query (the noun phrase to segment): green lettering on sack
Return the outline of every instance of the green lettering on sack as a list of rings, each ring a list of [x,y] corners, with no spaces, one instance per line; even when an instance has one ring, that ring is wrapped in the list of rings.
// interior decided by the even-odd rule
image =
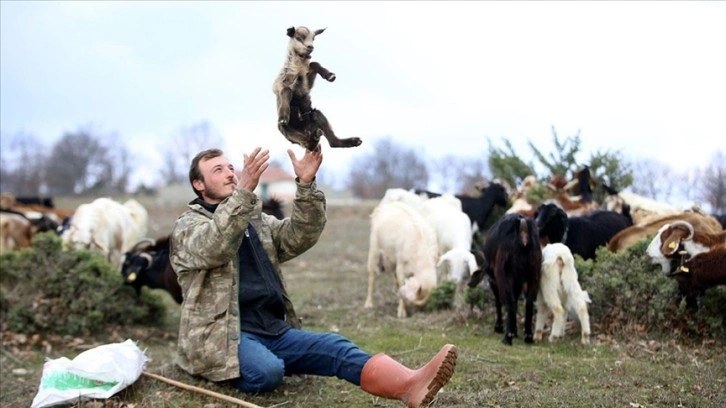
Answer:
[[[104,382],[90,379],[74,374],[57,372],[59,373],[53,373],[42,379],[44,389],[45,388],[52,388],[63,391],[63,390],[86,389],[97,389],[106,391],[112,388],[118,384],[118,382]]]

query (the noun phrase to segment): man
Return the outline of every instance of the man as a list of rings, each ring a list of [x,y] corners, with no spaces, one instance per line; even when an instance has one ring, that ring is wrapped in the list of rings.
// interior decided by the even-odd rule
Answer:
[[[326,223],[324,194],[316,188],[315,177],[322,161],[321,147],[306,151],[300,160],[288,149],[296,178],[297,190],[290,217],[280,220],[261,212],[261,199],[253,193],[262,174],[268,168],[269,152],[258,147],[245,157],[239,181],[229,160],[220,149],[203,150],[193,158],[188,177],[197,196],[175,223],[171,236],[170,260],[183,290],[177,364],[192,375],[199,375],[211,381],[228,381],[241,391],[253,393],[270,391],[281,385],[284,375],[307,374],[338,377],[359,386],[365,391],[380,397],[402,399],[410,408],[427,405],[453,374],[458,351],[454,345],[445,345],[428,364],[417,370],[410,370],[383,353],[373,356],[361,350],[349,340],[335,333],[319,333],[303,330],[286,291],[279,265],[301,254],[316,243]]]

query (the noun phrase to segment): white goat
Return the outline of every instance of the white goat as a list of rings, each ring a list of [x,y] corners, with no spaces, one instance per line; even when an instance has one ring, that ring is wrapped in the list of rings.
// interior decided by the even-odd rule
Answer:
[[[464,295],[466,286],[472,273],[478,269],[477,262],[471,251],[472,241],[471,222],[469,218],[461,209],[461,203],[456,197],[449,195],[441,195],[424,201],[420,209],[421,213],[434,230],[438,247],[439,260],[437,264],[438,270],[437,281],[441,282],[449,280],[455,282],[457,288],[455,293],[454,306],[459,310],[464,304]]]
[[[382,202],[376,207],[371,215],[371,228],[367,266],[369,277],[367,296],[364,307],[373,308],[373,289],[376,276],[382,272],[393,272],[399,300],[397,316],[405,319],[408,306],[422,306],[426,304],[432,289],[436,286],[436,277],[437,245],[434,232],[430,226],[416,210],[401,202]]]
[[[122,254],[127,251],[147,233],[147,227],[148,213],[139,203],[130,198],[124,205],[109,198],[98,198],[92,202],[79,205],[73,215],[69,226],[64,232],[61,237],[65,247],[80,250],[92,250],[103,254],[114,267],[120,267]]]
[[[544,324],[549,310],[554,315],[549,341],[552,342],[564,336],[566,318],[569,311],[577,314],[581,328],[581,344],[589,344],[590,330],[589,316],[587,305],[591,301],[587,292],[582,290],[579,283],[573,256],[569,248],[561,243],[552,243],[545,246],[542,250],[543,260],[541,281],[536,303],[537,314],[536,318],[534,339],[538,341],[542,340]]]
[[[653,216],[658,216],[682,213],[679,209],[672,205],[633,193],[627,192],[617,192],[619,193],[609,195],[604,199],[604,203],[607,210],[623,213],[623,206],[626,204],[630,206],[630,213],[633,221],[633,225],[642,225],[651,220]]]

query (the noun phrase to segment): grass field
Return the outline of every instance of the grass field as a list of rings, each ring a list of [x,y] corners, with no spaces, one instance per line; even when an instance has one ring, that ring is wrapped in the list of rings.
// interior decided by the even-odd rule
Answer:
[[[283,265],[289,291],[306,328],[315,331],[335,331],[353,340],[363,349],[372,353],[385,352],[413,368],[423,364],[445,343],[457,344],[460,351],[456,372],[450,383],[439,393],[432,407],[726,407],[726,343],[723,339],[686,342],[662,338],[606,336],[598,332],[598,321],[593,321],[593,345],[581,346],[577,326],[570,329],[564,340],[556,344],[542,343],[527,345],[517,338],[511,348],[500,343],[501,335],[493,332],[493,310],[489,307],[463,315],[451,311],[419,312],[404,320],[396,318],[396,304],[392,276],[382,276],[377,280],[374,310],[363,310],[367,284],[366,260],[368,244],[369,215],[374,203],[354,205],[328,205],[329,221],[319,243],[304,255]],[[173,364],[177,338],[179,307],[162,291],[168,305],[168,317],[153,327],[117,327],[88,338],[66,338],[40,333],[36,336],[20,336],[4,331],[0,359],[0,407],[28,407],[37,391],[44,358],[72,357],[94,345],[134,339],[150,358],[145,370],[179,381],[236,397],[263,407],[404,407],[401,402],[376,398],[339,379],[307,376],[286,378],[285,384],[274,392],[261,395],[243,395],[231,388],[189,376]],[[80,407],[226,407],[232,404],[175,387],[143,375],[133,384],[109,400],[76,403]],[[150,213],[150,234],[157,237],[164,234],[183,207],[183,202],[161,207],[144,201]]]

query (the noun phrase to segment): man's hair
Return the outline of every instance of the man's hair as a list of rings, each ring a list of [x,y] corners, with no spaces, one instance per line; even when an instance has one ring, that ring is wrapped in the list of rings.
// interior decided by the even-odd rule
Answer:
[[[221,149],[215,148],[204,150],[198,153],[192,160],[189,171],[189,180],[196,195],[201,199],[201,193],[193,187],[193,180],[199,180],[204,181],[204,179],[199,168],[199,163],[210,159],[224,155],[224,153]]]

